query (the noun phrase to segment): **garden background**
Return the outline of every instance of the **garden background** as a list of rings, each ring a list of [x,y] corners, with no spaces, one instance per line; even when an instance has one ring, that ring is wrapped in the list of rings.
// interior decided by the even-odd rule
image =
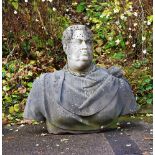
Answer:
[[[3,9],[3,25],[2,38],[3,42],[2,49],[2,82],[3,86],[2,95],[3,124],[12,123],[10,124],[18,123],[22,120],[22,116],[25,104],[34,79],[40,75],[41,73],[50,72],[61,69],[64,65],[66,61],[66,57],[62,47],[61,41],[62,33],[69,25],[76,24],[85,24],[93,31],[94,37],[93,45],[94,53],[94,62],[99,66],[107,68],[113,65],[121,67],[124,71],[125,76],[129,81],[136,97],[137,103],[141,106],[141,110],[147,107],[152,107],[152,100],[153,96],[152,91],[152,87],[153,49],[152,44],[153,37],[152,33],[153,17],[153,12],[152,10],[153,4],[152,0],[91,0],[84,1],[56,0],[2,0]]]

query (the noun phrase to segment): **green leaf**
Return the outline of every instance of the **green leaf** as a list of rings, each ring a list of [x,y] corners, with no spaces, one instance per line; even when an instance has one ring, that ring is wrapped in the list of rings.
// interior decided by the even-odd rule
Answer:
[[[36,61],[35,60],[30,60],[30,63],[28,63],[32,65],[36,64]]]
[[[125,43],[122,39],[120,43],[123,49],[125,48]]]
[[[6,102],[11,103],[12,103],[12,98],[11,97],[6,95],[4,98]]]
[[[115,53],[112,57],[112,58],[120,60],[121,59],[125,58],[125,54],[121,52],[117,53]]]
[[[151,15],[146,18],[151,22],[153,21],[153,15]]]
[[[9,113],[12,114],[14,113],[14,107],[12,106],[10,107],[9,108]]]
[[[105,46],[106,49],[110,48],[115,46],[115,41],[111,40],[113,41],[109,41]]]
[[[30,70],[27,75],[30,76],[34,75],[33,74]]]
[[[14,73],[15,69],[13,65],[10,65],[9,68],[10,73]]]
[[[5,117],[5,113],[2,113],[2,119],[6,118]]]
[[[102,31],[98,31],[98,34],[100,38],[104,40],[105,38],[104,33]]]
[[[146,83],[150,83],[151,79],[145,79],[144,82]]]
[[[43,48],[45,46],[45,42],[41,39],[42,38],[36,35],[34,36],[32,36],[32,40],[30,41],[33,41],[35,44],[37,48]]]
[[[77,5],[77,10],[76,8],[77,12],[83,12],[85,10],[86,6],[85,2],[81,2],[81,3]]]
[[[37,2],[36,1],[32,1],[33,3],[32,2],[34,11],[36,11],[38,8]]]
[[[154,86],[150,85],[146,87],[146,90],[152,90],[154,88],[152,87]]]
[[[99,5],[95,5],[95,6],[96,11],[100,11],[104,8],[103,7]]]
[[[30,44],[29,40],[26,40],[21,43],[21,47],[22,49],[25,54],[29,54],[30,50]]]
[[[38,125],[40,123],[34,120],[32,120],[32,124],[34,125]]]
[[[8,86],[3,86],[3,90],[6,91],[10,90],[10,87]]]
[[[17,112],[19,111],[19,104],[15,104],[14,107],[14,111]]]
[[[4,78],[6,74],[6,72],[4,70],[2,73],[2,78]]]
[[[148,99],[146,100],[147,104],[152,104],[153,100],[152,98],[150,99]]]
[[[13,120],[15,118],[11,117],[13,116],[9,114],[7,117],[9,120]]]
[[[54,44],[54,43],[53,39],[48,39],[46,43],[48,45],[52,47]]]
[[[97,18],[92,18],[92,22],[95,23],[100,23],[101,21]],[[96,25],[97,30],[98,28],[98,26]]]
[[[32,88],[32,84],[34,83],[30,82],[26,85],[31,88]]]
[[[18,2],[12,2],[13,7],[17,10],[18,10]]]
[[[12,94],[11,96],[14,98],[18,98],[18,95]]]

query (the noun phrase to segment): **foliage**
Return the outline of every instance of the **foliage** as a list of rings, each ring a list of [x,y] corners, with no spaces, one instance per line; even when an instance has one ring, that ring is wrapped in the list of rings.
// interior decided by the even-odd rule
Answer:
[[[77,9],[77,12],[83,12],[85,10],[86,4],[85,2],[81,2],[77,7],[76,11]]]
[[[148,69],[148,59],[145,58],[144,60],[135,60],[130,67],[125,67],[126,74],[130,80],[130,82],[134,90],[135,93],[136,91],[136,95],[137,101],[140,105],[151,104],[153,103],[153,91],[152,93],[153,87],[153,79],[151,74],[150,73],[150,69]]]
[[[94,51],[95,51],[94,55],[96,63],[102,66],[108,67],[112,65],[116,65],[121,66],[125,69],[125,74],[128,78],[131,84],[135,94],[137,97],[137,102],[142,105],[145,104],[152,104],[152,43],[152,15],[150,11],[151,9],[151,4],[149,8],[147,1],[145,4],[142,4],[137,1],[139,8],[135,2],[126,0],[122,1],[118,0],[110,1],[98,2],[100,1],[93,0],[83,11],[88,18],[91,28],[94,33]],[[77,9],[83,5],[83,3],[79,3],[77,6]],[[144,8],[144,5],[148,6],[148,8]]]
[[[62,15],[52,7],[49,2],[44,3],[41,1],[34,1],[30,3],[25,3],[11,0],[7,2],[3,2],[3,68],[2,72],[3,80],[3,119],[7,122],[16,122],[22,119],[22,115],[28,94],[32,86],[32,83],[36,77],[45,72],[52,72],[56,69],[60,68],[64,65],[65,61],[65,55],[62,49],[61,40],[62,33],[66,27],[70,24],[70,20]]]
[[[62,50],[61,39],[62,33],[65,28],[70,24],[70,22],[67,18],[62,15],[53,7],[52,8],[50,3],[44,3],[41,1],[34,1],[30,3],[20,3],[17,1],[15,2],[18,2],[18,10],[13,11],[14,7],[14,5],[10,5],[9,0],[9,3],[5,2],[3,6],[3,32],[4,30],[3,37],[3,57],[11,57],[12,55],[20,58],[37,59],[36,51],[37,52],[42,52],[47,56],[54,56],[54,64],[56,65],[60,63],[61,63],[59,58],[57,56],[58,53],[61,53],[64,58],[64,56]],[[57,65],[59,66],[53,66],[57,68],[61,66]]]
[[[34,79],[44,72],[52,72],[63,67],[66,59],[62,48],[61,39],[62,33],[66,27],[73,23],[87,24],[88,27],[91,28],[94,34],[94,61],[99,65],[107,68],[113,65],[122,66],[124,70],[125,75],[131,84],[137,99],[137,102],[141,105],[152,104],[152,24],[153,20],[152,11],[152,4],[146,0],[144,0],[142,4],[138,0],[132,1],[126,0],[122,1],[118,0],[108,1],[99,1],[95,0],[91,1],[80,1],[71,3],[70,1],[33,0],[32,2],[26,0],[22,2],[17,0],[10,0],[6,1],[3,1],[3,44],[2,48],[3,52],[3,68],[2,72],[3,82],[2,80],[3,88],[3,119],[6,123],[11,122],[17,122],[21,120],[25,104]]]
[[[7,119],[9,119],[9,121],[18,121],[20,117],[21,119],[22,117],[22,113],[21,113],[24,109],[25,102],[29,92],[32,86],[32,80],[37,77],[40,73],[40,71],[41,69],[37,67],[37,62],[32,60],[28,62],[25,64],[20,60],[13,60],[13,61],[6,62],[8,61],[3,61],[3,67],[2,74],[3,82],[2,80],[3,88],[3,95],[2,93],[3,99],[3,115],[4,117],[7,113]]]

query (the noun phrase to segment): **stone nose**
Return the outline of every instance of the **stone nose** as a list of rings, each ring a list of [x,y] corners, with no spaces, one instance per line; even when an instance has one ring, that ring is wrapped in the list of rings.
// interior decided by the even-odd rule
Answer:
[[[87,49],[87,45],[85,41],[83,40],[81,45],[82,47],[82,49]]]

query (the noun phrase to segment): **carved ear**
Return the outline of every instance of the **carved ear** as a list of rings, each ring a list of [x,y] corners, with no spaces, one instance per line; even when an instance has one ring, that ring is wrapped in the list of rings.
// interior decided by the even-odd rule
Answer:
[[[63,45],[63,49],[66,54],[66,55],[70,55],[69,51],[68,50],[68,46],[69,45],[65,44]]]
[[[67,54],[67,50],[68,48],[67,44],[63,44],[63,49],[66,54]]]

